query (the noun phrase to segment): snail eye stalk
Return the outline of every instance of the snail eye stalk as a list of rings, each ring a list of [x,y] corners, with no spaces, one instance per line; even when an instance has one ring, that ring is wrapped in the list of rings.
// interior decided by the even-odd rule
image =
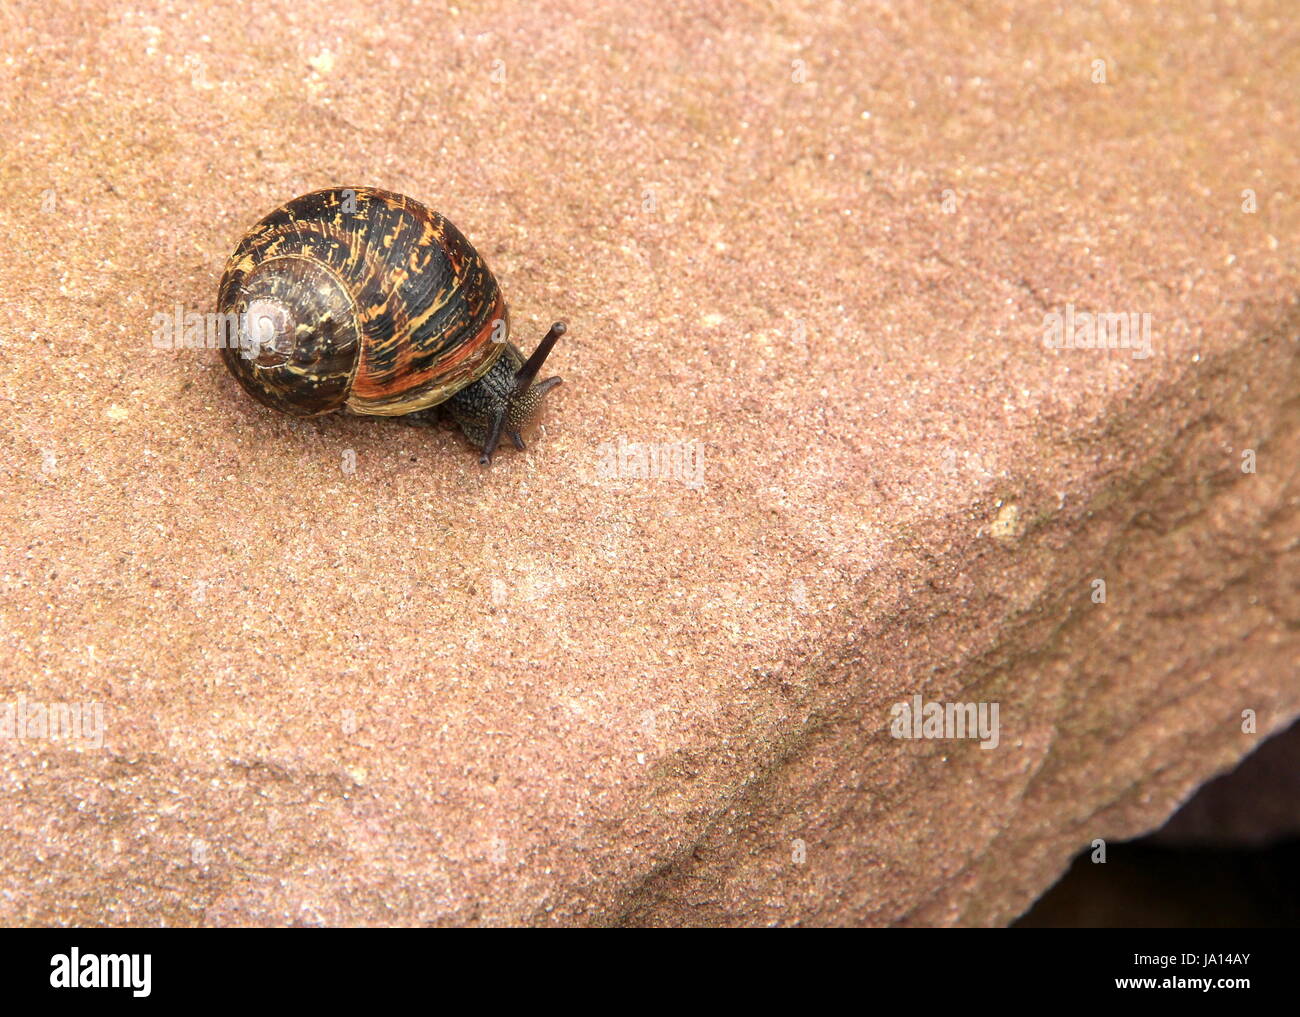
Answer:
[[[532,354],[517,372],[512,396],[518,396],[526,392],[533,382],[557,341],[567,330],[566,323],[557,320],[551,327]]]

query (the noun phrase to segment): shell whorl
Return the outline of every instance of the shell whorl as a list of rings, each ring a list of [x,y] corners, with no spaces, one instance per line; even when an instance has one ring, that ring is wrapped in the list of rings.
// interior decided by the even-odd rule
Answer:
[[[228,262],[219,290],[219,311],[237,316],[242,346],[221,351],[227,366],[250,395],[277,410],[306,417],[344,408],[362,414],[397,415],[437,405],[487,372],[506,347],[508,315],[497,284],[483,260],[451,222],[412,199],[394,193],[365,188],[332,188],[301,196],[270,213],[245,235]]]

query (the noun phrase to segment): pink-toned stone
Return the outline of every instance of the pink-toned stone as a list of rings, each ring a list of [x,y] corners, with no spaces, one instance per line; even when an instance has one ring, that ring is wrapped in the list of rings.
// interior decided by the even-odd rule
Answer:
[[[823,923],[1003,924],[1022,911],[1083,845],[1156,827],[1189,792],[1300,712],[1298,187],[1300,176],[1292,8],[1273,0],[1213,12],[1200,5],[857,5],[601,8],[578,3],[429,5],[23,4],[0,32],[1,294],[0,702],[100,702],[108,727],[101,747],[0,739],[0,921],[9,924]],[[259,215],[299,192],[353,182],[405,191],[453,219],[495,268],[525,346],[559,316],[571,327],[552,361],[565,378],[527,455],[504,451],[486,472],[456,434],[373,420],[279,418],[245,398],[211,351],[152,349],[153,314],[211,309],[226,253]],[[914,696],[1000,703],[1001,744],[891,739],[889,706]],[[1044,348],[1044,315],[1079,310],[1151,314],[1153,355]],[[604,476],[604,442],[702,445],[703,483]]]

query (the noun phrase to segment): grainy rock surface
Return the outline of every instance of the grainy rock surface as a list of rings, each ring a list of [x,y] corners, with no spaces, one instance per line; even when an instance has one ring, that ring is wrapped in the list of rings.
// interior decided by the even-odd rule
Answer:
[[[1189,792],[1300,712],[1300,395],[1298,46],[1292,4],[796,4],[600,8],[582,3],[134,4],[93,1],[6,5],[0,32],[0,420],[0,705],[99,704],[103,738],[0,737],[0,920],[6,924],[1007,923],[1048,886],[1082,845],[1156,827]],[[154,314],[211,310],[223,262],[243,230],[286,198],[349,182],[408,192],[456,221],[496,270],[524,346],[558,316],[571,326],[552,363],[565,377],[527,454],[507,450],[485,471],[455,432],[349,418],[291,422],[249,401],[208,350],[153,348]],[[889,708],[913,698],[999,704],[1000,742],[892,739]],[[1151,353],[1046,347],[1045,316],[1075,311],[1149,315]],[[620,441],[699,451],[699,484],[610,461]]]

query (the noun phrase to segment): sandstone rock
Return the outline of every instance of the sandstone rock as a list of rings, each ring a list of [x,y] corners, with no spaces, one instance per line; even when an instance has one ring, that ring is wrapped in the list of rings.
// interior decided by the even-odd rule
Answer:
[[[1084,845],[1157,827],[1192,790],[1300,712],[1298,553],[1297,91],[1284,77],[1290,7],[1268,0],[1216,21],[1195,4],[1145,9],[846,7],[596,11],[583,4],[481,5],[442,16],[403,3],[215,10],[200,23],[170,1],[145,9],[95,0],[74,10],[29,7],[3,34],[0,178],[5,190],[0,365],[6,495],[0,505],[0,703],[100,705],[103,743],[0,738],[0,921],[9,924],[826,923],[1003,925],[1026,908]],[[279,419],[244,397],[210,351],[153,349],[153,315],[210,310],[225,257],[245,227],[291,195],[350,181],[407,192],[452,217],[494,267],[525,342],[558,316],[571,327],[552,363],[566,377],[531,448],[482,470],[456,434],[356,419]],[[999,745],[891,738],[890,707],[913,698],[999,705]],[[1102,313],[1149,325],[1150,350],[1047,348],[1054,318]]]

